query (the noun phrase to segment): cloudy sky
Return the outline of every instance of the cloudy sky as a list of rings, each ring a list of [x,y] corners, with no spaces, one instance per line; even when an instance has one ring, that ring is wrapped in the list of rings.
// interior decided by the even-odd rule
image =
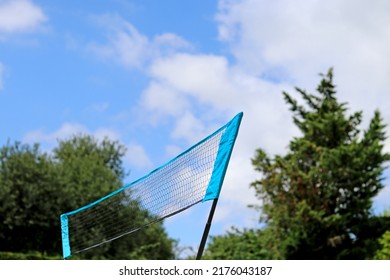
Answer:
[[[259,176],[254,172],[250,162],[256,148],[261,147],[271,154],[283,154],[291,137],[298,134],[281,94],[282,90],[294,93],[294,85],[314,92],[320,78],[318,74],[333,67],[340,100],[349,103],[350,112],[363,109],[364,120],[361,128],[365,129],[376,108],[381,111],[386,123],[390,123],[390,3],[384,0],[362,1],[332,0],[324,1],[206,0],[192,1],[112,0],[100,1],[0,0],[0,144],[17,140],[29,143],[39,142],[47,150],[56,145],[56,141],[80,132],[92,134],[99,138],[108,137],[121,141],[128,149],[124,164],[131,173],[127,183],[149,172],[220,127],[240,111],[245,112],[210,235],[222,234],[233,225],[240,228],[257,226],[258,213],[248,208],[247,204],[258,203],[248,185]],[[198,246],[210,205],[202,204],[166,221],[165,225],[172,237],[180,239],[182,246]],[[390,205],[390,181],[385,179],[386,187],[375,200],[375,211],[379,212]],[[390,140],[384,148],[390,152]]]

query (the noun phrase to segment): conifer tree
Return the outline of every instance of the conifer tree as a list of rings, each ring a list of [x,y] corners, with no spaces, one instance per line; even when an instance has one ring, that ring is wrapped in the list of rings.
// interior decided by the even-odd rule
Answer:
[[[282,93],[293,114],[293,122],[299,129],[302,135],[291,140],[286,155],[269,157],[263,149],[258,149],[252,162],[256,170],[263,175],[251,185],[256,190],[256,195],[261,201],[262,219],[267,225],[272,241],[265,244],[269,252],[276,252],[273,258],[298,259],[358,259],[371,258],[377,248],[377,240],[389,225],[382,220],[374,218],[371,212],[373,199],[383,187],[382,178],[385,163],[390,159],[390,155],[383,151],[385,136],[385,127],[379,111],[375,112],[366,131],[360,131],[359,126],[362,120],[362,111],[348,115],[347,103],[340,103],[336,96],[336,88],[333,82],[333,69],[323,76],[315,94],[310,94],[299,88],[295,88],[305,104],[301,104],[288,93]]]

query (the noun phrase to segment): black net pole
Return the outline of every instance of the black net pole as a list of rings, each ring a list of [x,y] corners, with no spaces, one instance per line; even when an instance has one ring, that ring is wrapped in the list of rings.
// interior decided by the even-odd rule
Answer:
[[[204,232],[202,238],[201,243],[200,243],[196,259],[199,260],[202,258],[203,253],[204,249],[208,236],[212,221],[215,210],[217,205],[218,199],[219,198],[217,198],[213,200],[213,204],[212,204],[207,222],[205,226]]]

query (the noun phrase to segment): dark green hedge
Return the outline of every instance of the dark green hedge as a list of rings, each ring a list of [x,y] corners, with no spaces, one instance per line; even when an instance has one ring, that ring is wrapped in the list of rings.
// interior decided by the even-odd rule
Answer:
[[[49,256],[40,252],[30,252],[26,253],[14,252],[1,252],[0,250],[0,260],[60,260],[63,258],[60,256]]]

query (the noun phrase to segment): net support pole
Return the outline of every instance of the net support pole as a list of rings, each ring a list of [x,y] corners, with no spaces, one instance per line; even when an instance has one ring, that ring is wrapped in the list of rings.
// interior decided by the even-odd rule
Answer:
[[[211,228],[212,221],[216,207],[218,202],[218,198],[214,199],[211,207],[208,219],[206,224],[198,251],[196,259],[199,260],[201,260],[203,254],[204,248],[208,238],[210,228]]]

